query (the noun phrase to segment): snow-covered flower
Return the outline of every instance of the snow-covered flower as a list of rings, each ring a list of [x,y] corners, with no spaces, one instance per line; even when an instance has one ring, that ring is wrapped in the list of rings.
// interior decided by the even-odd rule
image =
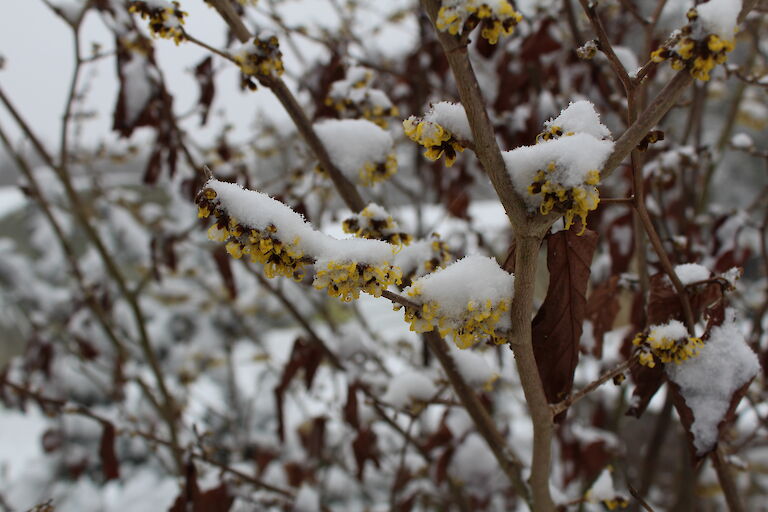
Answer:
[[[467,348],[485,338],[501,344],[505,340],[504,329],[508,328],[508,315],[503,314],[510,309],[513,290],[514,276],[501,269],[493,258],[476,255],[466,257],[447,267],[415,280],[412,285],[404,290],[406,294],[416,305],[405,305],[405,320],[410,323],[410,330],[421,333],[437,329],[441,336],[451,336],[458,348]],[[400,309],[401,305],[395,305],[395,309]]]
[[[516,11],[507,0],[443,0],[436,22],[436,27],[442,31],[446,31],[452,35],[462,35],[470,32],[480,24],[481,28],[481,36],[491,44],[496,44],[500,36],[507,36],[512,34],[516,25],[522,20],[522,15]]]
[[[577,217],[581,219],[581,233],[586,227],[586,219],[588,212],[595,210],[599,203],[599,193],[597,187],[600,181],[600,169],[614,147],[608,130],[600,121],[599,116],[589,101],[576,101],[562,111],[559,116],[546,122],[544,131],[537,136],[537,143],[532,146],[523,146],[504,153],[507,168],[517,189],[525,192],[526,201],[531,209],[536,208],[543,216],[555,211],[564,215],[566,229],[570,228]]]
[[[670,44],[661,47],[652,52],[651,59],[655,62],[659,63],[669,59],[674,70],[688,69],[693,77],[702,81],[709,81],[709,72],[718,65],[727,62],[727,54],[733,50],[735,43],[733,37],[741,1],[725,0],[710,0],[709,2],[691,9],[687,12],[688,23],[679,32]]]
[[[684,325],[680,321],[672,320],[666,324],[652,326],[647,333],[638,333],[633,340],[633,345],[637,347],[638,361],[643,365],[651,368],[655,367],[657,359],[663,363],[672,363],[679,364],[688,359],[696,356],[703,343],[699,337],[690,337]]]
[[[430,110],[421,117],[411,116],[403,121],[404,132],[410,139],[427,148],[423,155],[430,160],[435,161],[444,155],[446,166],[451,167],[455,161],[458,153],[463,152],[472,138],[470,127],[463,106],[448,102],[440,102],[431,106]]]
[[[407,245],[412,241],[413,237],[409,234],[401,231],[397,223],[387,211],[382,207],[372,202],[358,214],[354,214],[343,221],[342,226],[344,232],[354,235],[359,238],[374,239],[381,240],[397,246]]]
[[[398,168],[396,156],[393,149],[394,143],[390,134],[375,123],[364,119],[329,119],[314,124],[314,129],[328,151],[331,161],[349,178],[356,176],[359,184],[369,186],[386,180],[395,174]],[[323,174],[324,170],[318,166],[317,171]]]
[[[151,33],[156,36],[167,39],[172,39],[177,45],[186,38],[182,25],[185,23],[186,12],[180,10],[180,5],[178,1],[155,0],[146,0],[140,1],[131,1],[129,7],[129,12],[141,14],[142,19],[148,19]]]
[[[380,264],[360,263],[353,261],[341,261],[329,260],[322,263],[318,262],[316,266],[317,270],[313,286],[318,289],[327,289],[329,296],[338,297],[345,302],[351,302],[354,298],[358,300],[361,290],[375,297],[380,297],[383,291],[390,285],[399,283],[401,278],[401,270],[385,261]]]
[[[280,276],[301,280],[304,276],[304,267],[314,264],[316,272],[313,285],[318,289],[327,289],[328,293],[347,302],[358,298],[362,291],[378,297],[388,286],[400,283],[402,271],[390,262],[394,260],[395,247],[381,240],[353,239],[338,240],[313,229],[302,216],[278,201],[260,192],[245,190],[236,184],[210,180],[197,198],[198,216],[207,217],[213,214],[217,221],[209,228],[208,237],[216,242],[226,242],[226,251],[237,260],[247,255],[253,262],[263,264],[265,275],[270,278]]]
[[[262,31],[245,43],[232,53],[233,60],[237,63],[246,79],[246,84],[250,89],[255,89],[255,83],[249,81],[246,77],[257,76],[279,76],[283,74],[284,70],[281,53],[277,36],[267,31]]]
[[[368,69],[354,65],[348,70],[345,79],[332,82],[328,95],[325,100],[326,105],[334,107],[341,117],[350,118],[363,118],[372,122],[383,128],[387,128],[387,118],[398,116],[399,111],[383,90],[372,87],[373,73]]]

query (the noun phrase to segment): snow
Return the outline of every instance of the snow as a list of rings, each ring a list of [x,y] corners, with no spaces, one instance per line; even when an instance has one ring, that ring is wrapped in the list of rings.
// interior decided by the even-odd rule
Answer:
[[[599,115],[591,102],[584,100],[580,100],[575,102],[571,102],[567,108],[563,109],[557,117],[544,123],[546,128],[557,126],[561,128],[563,132],[570,132],[587,134],[599,139],[611,138],[611,134],[607,127],[601,123]]]
[[[723,39],[732,40],[735,34],[738,15],[742,7],[742,0],[710,0],[709,2],[697,6],[696,9],[699,16],[699,20],[705,33],[710,34],[714,34]]]
[[[754,142],[752,138],[747,134],[742,132],[734,135],[731,140],[731,144],[734,148],[741,149],[749,149],[754,146]]]
[[[357,177],[359,171],[368,163],[378,164],[384,163],[393,150],[393,140],[390,134],[375,123],[361,119],[347,119],[343,120],[327,120],[316,123],[313,127],[326,148],[332,161],[345,175]]]
[[[736,322],[734,310],[728,310],[723,324],[714,328],[697,356],[686,360],[678,365],[664,365],[668,377],[678,385],[687,405],[693,412],[694,420],[691,430],[694,437],[694,445],[698,455],[702,455],[713,449],[718,440],[718,427],[728,409],[734,393],[753,378],[761,370],[757,357],[748,345]]]
[[[431,109],[423,116],[423,120],[439,124],[455,135],[457,139],[468,141],[472,141],[472,134],[464,108],[461,104],[442,101],[431,105]]]
[[[0,187],[0,218],[19,209],[28,202],[22,191],[17,187],[6,186],[8,187]]]
[[[514,276],[508,273],[499,266],[495,259],[478,255],[470,255],[446,267],[415,280],[411,287],[406,288],[405,293],[417,290],[419,299],[424,302],[436,302],[439,306],[440,316],[453,317],[460,317],[466,312],[469,303],[483,304],[488,300],[495,304],[501,301],[511,299],[513,292]]]
[[[134,123],[154,94],[156,90],[156,83],[154,79],[154,70],[145,56],[139,52],[131,52],[131,60],[122,65],[121,71],[125,81],[124,93],[126,122],[129,126]]]
[[[706,280],[710,278],[710,270],[700,264],[688,263],[675,266],[675,272],[683,285],[691,284],[697,282]]]
[[[617,494],[615,490],[612,475],[608,469],[604,469],[595,481],[587,494],[589,501],[593,503],[601,501],[609,501],[614,499]]]
[[[263,230],[272,225],[277,228],[277,235],[281,240],[292,243],[297,240],[297,246],[307,255],[315,256],[319,263],[332,260],[339,261],[354,261],[364,263],[377,263],[393,260],[395,246],[382,241],[363,239],[347,239],[339,240],[317,231],[299,214],[286,205],[261,192],[243,189],[240,185],[211,179],[205,186],[214,190],[217,194],[217,199],[228,214],[245,226]]]
[[[295,500],[293,508],[293,512],[320,512],[320,497],[316,489],[313,488],[306,484],[304,484],[300,488]]]
[[[665,338],[672,340],[678,340],[688,338],[688,332],[684,324],[677,320],[670,320],[667,324],[655,325],[650,328],[649,337],[658,340]]]
[[[422,372],[410,371],[398,375],[391,380],[384,395],[382,397],[383,401],[399,409],[403,408],[413,401],[427,401],[433,398],[436,394],[438,390],[433,381]]]
[[[556,181],[567,188],[583,185],[590,170],[600,170],[613,149],[613,141],[601,140],[587,133],[577,133],[573,135],[554,139],[530,146],[523,146],[503,153],[506,166],[516,188],[520,192],[531,207],[536,207],[541,200],[541,196],[535,196],[527,193],[528,186],[534,182],[537,171],[546,169],[550,162],[554,162],[556,167]]]
[[[499,374],[491,368],[486,358],[481,352],[472,350],[461,350],[453,345],[449,345],[452,357],[459,372],[470,385],[478,387],[490,388],[495,380],[499,378]]]
[[[450,471],[452,475],[465,485],[474,487],[487,488],[499,475],[498,463],[484,440],[477,434],[473,432],[457,448],[450,465]]]

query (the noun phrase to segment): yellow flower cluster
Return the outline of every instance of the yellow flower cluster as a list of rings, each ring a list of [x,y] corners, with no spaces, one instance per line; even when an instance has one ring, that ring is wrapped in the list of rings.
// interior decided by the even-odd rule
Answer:
[[[692,38],[693,27],[698,17],[695,7],[688,12],[689,23],[681,30],[681,36],[673,48],[661,47],[651,53],[651,59],[658,64],[670,58],[672,68],[676,70],[689,69],[691,76],[702,81],[708,81],[710,77],[709,72],[719,64],[727,62],[727,54],[734,49],[734,41],[722,38],[712,33],[700,39]]]
[[[172,39],[177,45],[186,38],[182,25],[184,25],[187,13],[180,9],[180,5],[178,1],[166,2],[159,2],[155,1],[151,2],[143,1],[131,1],[129,7],[129,12],[140,14],[143,19],[149,19],[149,27],[152,34],[165,39]]]
[[[329,296],[338,297],[345,302],[351,302],[354,298],[358,300],[361,290],[376,297],[380,297],[383,291],[390,285],[401,283],[401,273],[400,269],[391,265],[387,262],[382,262],[379,266],[351,261],[339,262],[331,260],[318,267],[313,285],[316,289],[327,289]]]
[[[556,125],[552,125],[537,135],[536,140],[536,144],[558,138],[562,136],[570,136],[574,135],[574,131],[564,132],[562,128]]]
[[[334,82],[328,95],[325,100],[326,105],[334,108],[341,117],[358,119],[363,118],[368,120],[385,129],[388,127],[387,118],[399,116],[399,109],[394,106],[382,90],[370,87],[374,75],[371,71],[355,67],[350,70],[347,79]]]
[[[237,63],[245,77],[282,75],[284,70],[278,38],[274,35],[265,35],[261,36],[257,36],[247,43],[237,52],[232,55],[233,60]],[[256,89],[256,84],[248,80],[244,80],[245,85],[252,89]]]
[[[542,201],[539,207],[541,215],[548,215],[552,210],[564,212],[565,229],[569,229],[573,224],[576,217],[580,217],[582,226],[579,234],[583,233],[586,228],[586,219],[588,212],[596,209],[599,202],[599,194],[595,186],[599,184],[600,174],[598,170],[589,170],[583,186],[565,187],[553,178],[556,170],[555,162],[550,162],[545,170],[538,170],[535,176],[534,182],[529,185],[528,193],[532,195],[542,195]]]
[[[226,242],[226,250],[234,259],[239,259],[246,255],[250,256],[251,262],[264,264],[264,272],[267,277],[284,276],[298,281],[304,278],[303,267],[313,262],[312,258],[305,256],[299,246],[298,237],[288,242],[281,240],[277,228],[272,224],[261,230],[241,225],[235,218],[227,215],[218,205],[216,201],[216,192],[210,188],[205,188],[198,197],[198,217],[207,218],[213,213],[217,220],[208,230],[208,239],[219,242]]]
[[[382,240],[389,243],[397,246],[408,245],[413,239],[411,235],[405,232],[399,231],[399,227],[392,217],[382,208],[375,205],[369,205],[358,214],[356,214],[344,220],[342,224],[343,231],[361,238]]]
[[[365,186],[371,186],[376,183],[385,181],[395,174],[397,173],[398,166],[396,157],[394,153],[387,155],[385,162],[381,162],[377,163],[373,162],[366,162],[363,167],[359,171],[359,182]]]
[[[437,161],[441,156],[445,155],[445,163],[447,167],[451,167],[455,162],[458,152],[463,152],[465,148],[454,135],[440,124],[411,116],[407,119],[403,121],[403,125],[405,133],[410,139],[427,148],[423,155],[431,161]]]
[[[639,363],[650,368],[656,367],[656,357],[663,363],[672,363],[679,364],[688,359],[698,355],[698,350],[703,344],[702,339],[695,337],[688,337],[672,338],[664,336],[659,336],[652,328],[649,334],[638,333],[633,340],[633,345],[638,347],[638,359]]]
[[[452,35],[467,34],[477,26],[481,25],[481,36],[491,44],[496,44],[500,36],[507,36],[512,34],[516,25],[522,20],[522,15],[515,10],[510,3],[505,0],[488,3],[481,0],[448,0],[443,2],[438,14],[436,26],[440,31],[446,31]]]
[[[457,346],[461,349],[469,348],[484,337],[488,337],[492,341],[499,344],[505,342],[505,337],[495,331],[495,327],[504,313],[510,309],[510,299],[503,299],[495,303],[488,299],[484,302],[469,301],[463,314],[458,318],[447,316],[442,312],[440,304],[433,301],[425,302],[417,307],[405,306],[404,318],[410,325],[410,330],[418,333],[429,332],[437,329],[441,336],[450,335]],[[421,293],[419,286],[415,286],[407,293],[417,301]],[[393,309],[398,310],[403,306],[396,304]]]

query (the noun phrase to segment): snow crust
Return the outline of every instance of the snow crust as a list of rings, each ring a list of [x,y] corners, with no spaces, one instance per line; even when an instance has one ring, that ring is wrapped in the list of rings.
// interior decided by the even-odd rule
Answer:
[[[431,379],[422,373],[412,371],[401,374],[392,379],[389,384],[385,393],[382,397],[383,401],[392,405],[399,409],[402,409],[413,401],[427,401],[434,397],[437,392],[437,388]]]
[[[733,394],[741,387],[747,383],[758,373],[760,366],[756,355],[749,347],[742,333],[737,326],[734,311],[728,310],[723,325],[713,328],[710,337],[699,351],[698,356],[688,359],[677,365],[665,365],[665,370],[670,379],[679,386],[686,403],[693,413],[694,421],[691,429],[697,454],[701,455],[713,449],[718,439],[718,425],[723,419],[729,407]]]
[[[389,133],[371,121],[360,119],[346,119],[342,120],[325,120],[314,125],[315,131],[325,146],[333,163],[345,174],[349,176],[357,176],[360,169],[364,167],[366,163],[383,163],[387,160],[387,156],[393,151],[393,139]]]
[[[709,2],[697,6],[696,9],[699,16],[699,20],[705,33],[710,34],[714,34],[723,39],[732,40],[736,29],[738,15],[742,7],[742,0],[710,0]]]

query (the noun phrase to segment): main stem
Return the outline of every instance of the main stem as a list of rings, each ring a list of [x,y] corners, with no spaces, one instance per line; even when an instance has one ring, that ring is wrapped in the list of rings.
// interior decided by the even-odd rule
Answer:
[[[529,482],[532,492],[534,511],[539,512],[548,512],[556,510],[550,493],[551,447],[554,428],[553,417],[543,387],[533,351],[531,322],[536,268],[541,239],[537,236],[517,236],[516,240],[515,259],[515,286],[511,309],[511,345],[515,355],[516,363],[533,426],[533,452]]]

